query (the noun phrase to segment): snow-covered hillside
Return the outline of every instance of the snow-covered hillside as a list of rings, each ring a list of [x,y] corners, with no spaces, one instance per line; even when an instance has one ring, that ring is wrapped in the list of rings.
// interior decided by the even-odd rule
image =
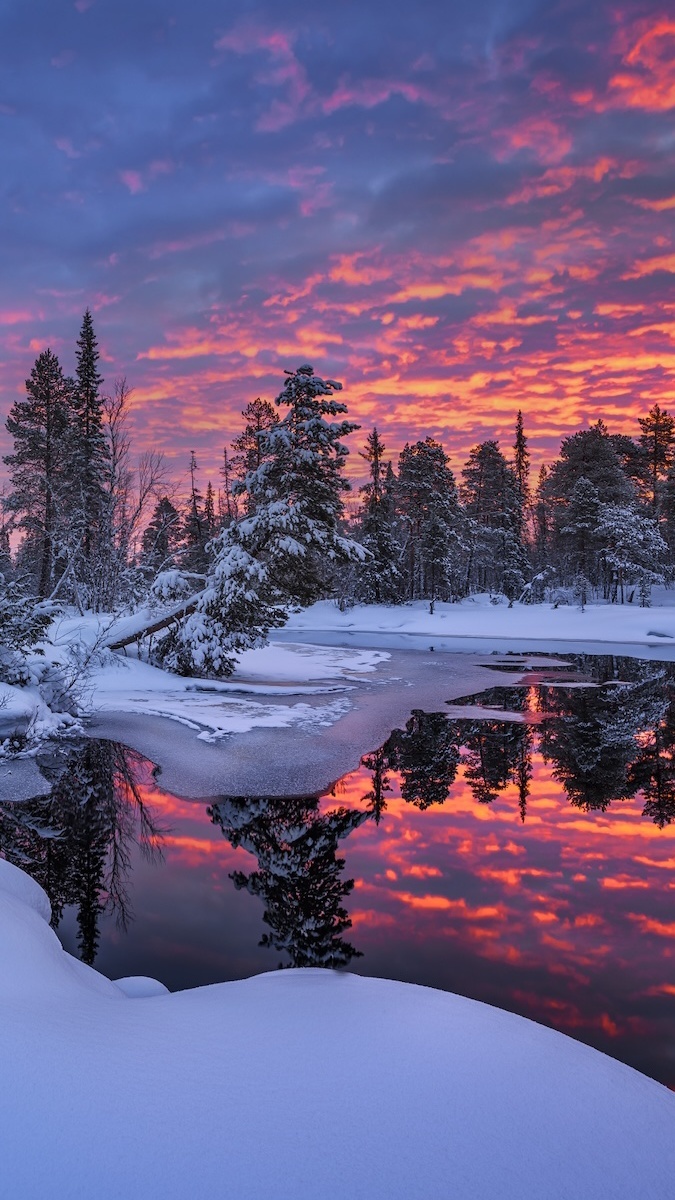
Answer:
[[[2,1192],[13,1200],[184,1200],[188,1197],[236,1197],[241,1200],[357,1200],[556,1200],[591,1197],[595,1200],[670,1200],[675,1172],[675,1097],[666,1089],[602,1054],[536,1024],[477,1002],[425,988],[315,969],[282,971],[170,995],[152,981],[124,981],[121,988],[67,955],[48,925],[47,896],[25,874],[0,859],[0,1020]]]

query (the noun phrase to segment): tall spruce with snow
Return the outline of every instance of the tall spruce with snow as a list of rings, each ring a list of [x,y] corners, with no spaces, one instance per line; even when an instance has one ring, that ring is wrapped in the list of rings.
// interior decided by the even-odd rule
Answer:
[[[242,535],[274,568],[279,596],[299,604],[310,604],[330,591],[335,570],[342,564],[362,560],[363,552],[356,542],[342,534],[343,496],[351,487],[342,474],[349,451],[342,440],[360,427],[343,417],[348,408],[334,398],[334,392],[343,390],[340,383],[315,376],[312,366],[305,364],[288,374],[284,387],[275,402],[286,413],[280,421],[257,435],[263,460],[258,468],[247,475],[239,489],[253,500],[253,514],[242,522]]]
[[[429,599],[432,609],[435,600],[451,600],[460,592],[459,568],[463,549],[462,534],[462,516],[459,507],[454,477],[448,464],[449,460],[440,443],[428,437],[412,445],[406,444],[399,457],[396,497],[397,512],[401,524],[403,543],[402,565],[405,594],[408,599]]]
[[[569,508],[594,506],[595,501],[587,495],[588,485],[595,489],[598,505],[615,504],[631,507],[636,501],[636,489],[626,474],[612,438],[603,422],[599,420],[596,424],[562,440],[559,457],[552,465],[541,490],[540,501],[547,506],[550,518],[550,533],[548,547],[548,560],[558,573],[561,584],[574,584],[577,578],[586,578],[593,587],[599,582],[597,556],[589,559],[590,574],[580,569],[576,535],[570,531],[577,521],[576,516],[569,517]],[[592,520],[591,510],[581,517],[582,524]]]
[[[86,309],[76,347],[76,373],[72,395],[72,411],[70,482],[72,499],[71,530],[76,541],[75,556],[77,573],[87,590],[89,602],[97,606],[97,584],[101,566],[100,557],[110,549],[103,545],[104,514],[106,506],[106,489],[110,454],[104,427],[104,403],[101,391],[103,380],[98,370],[99,352],[91,312]]]
[[[398,563],[401,548],[398,540],[394,493],[395,482],[390,462],[386,468],[383,459],[385,448],[376,428],[368,436],[365,450],[359,453],[369,465],[369,482],[360,489],[363,505],[360,520],[361,542],[368,555],[356,570],[356,597],[367,603],[394,604],[401,594],[402,578]]]
[[[496,441],[488,440],[473,448],[462,472],[461,493],[466,514],[470,520],[471,546],[467,567],[467,589],[502,592],[511,600],[516,598],[522,591],[528,570],[528,562],[523,543],[523,512],[522,499],[515,471],[507,462]]]
[[[20,565],[29,575],[37,595],[42,598],[49,596],[56,582],[56,576],[63,563],[65,542],[71,513],[68,503],[68,458],[70,442],[70,403],[69,386],[57,357],[49,349],[38,355],[26,385],[27,399],[14,402],[7,419],[6,428],[13,440],[13,452],[3,458],[9,468],[11,489],[4,504],[24,536],[19,555]]]
[[[548,468],[542,464],[539,473],[532,508],[532,546],[534,563],[536,570],[541,571],[549,565],[549,553],[553,523],[552,507],[547,490]]]
[[[628,598],[632,600],[632,592],[637,590],[642,607],[649,606],[652,585],[664,582],[666,575],[662,565],[667,561],[668,547],[660,533],[656,520],[642,514],[633,506],[606,505],[602,510],[597,532],[601,550],[600,556],[605,575],[605,595],[612,602],[624,602],[628,591]]]
[[[309,604],[330,592],[336,567],[363,558],[363,548],[341,533],[342,495],[350,487],[341,475],[348,450],[341,440],[359,426],[345,419],[329,420],[346,412],[346,407],[332,397],[341,384],[315,376],[312,367],[304,364],[288,376],[276,403],[288,409],[283,419],[260,434],[262,464],[244,478],[238,490],[252,501],[246,504],[247,516],[225,528],[213,542],[205,589],[194,598],[193,610],[164,640],[159,651],[167,667],[184,674],[229,675],[239,650],[265,644],[269,629],[284,623],[289,603]]]
[[[598,490],[590,480],[583,476],[575,483],[564,511],[564,524],[560,525],[561,544],[565,546],[563,578],[576,583],[582,604],[586,602],[586,590],[599,584],[599,554],[600,546],[599,529],[601,514],[601,504]]]

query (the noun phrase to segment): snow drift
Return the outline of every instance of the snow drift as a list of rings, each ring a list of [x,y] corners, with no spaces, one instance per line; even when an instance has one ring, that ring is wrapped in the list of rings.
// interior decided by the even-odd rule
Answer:
[[[429,989],[320,970],[288,970],[170,995],[145,980],[117,985],[66,955],[47,923],[48,903],[41,889],[21,872],[0,859],[0,1115],[3,1193],[15,1200],[93,1200],[207,1197],[300,1199],[435,1200],[537,1200],[569,1197],[670,1199],[675,1168],[675,1098],[666,1089],[602,1054],[521,1018],[479,1003]]]

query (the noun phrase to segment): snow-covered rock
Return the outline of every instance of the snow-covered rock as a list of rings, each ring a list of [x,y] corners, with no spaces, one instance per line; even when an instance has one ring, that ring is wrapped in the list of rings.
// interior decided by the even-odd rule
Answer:
[[[321,970],[284,970],[241,981],[130,1001],[119,987],[68,957],[47,925],[45,902],[15,868],[0,860],[0,1129],[2,1194],[14,1200],[138,1200],[236,1196],[240,1200],[358,1200],[562,1200],[566,1198],[671,1200],[675,1175],[675,1097],[666,1089],[602,1054],[534,1023],[479,1003],[430,989]]]

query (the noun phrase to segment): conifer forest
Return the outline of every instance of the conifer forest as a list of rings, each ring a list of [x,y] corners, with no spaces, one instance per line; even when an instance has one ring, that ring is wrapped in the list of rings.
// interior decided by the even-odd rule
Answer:
[[[364,430],[348,419],[341,383],[318,376],[309,364],[288,372],[275,402],[258,397],[243,405],[240,430],[223,452],[219,478],[202,481],[194,452],[187,467],[187,490],[170,481],[160,453],[134,456],[129,420],[134,391],[125,379],[103,380],[94,322],[86,311],[75,347],[73,376],[49,348],[38,354],[22,397],[13,404],[5,422],[14,447],[4,460],[8,476],[2,515],[2,630],[8,680],[17,669],[16,653],[36,638],[57,606],[73,606],[80,612],[151,612],[152,661],[180,674],[229,675],[237,650],[264,644],[269,630],[284,623],[290,608],[332,596],[343,609],[356,602],[392,605],[415,601],[455,601],[477,592],[521,602],[649,604],[652,584],[669,582],[675,560],[675,419],[656,403],[640,418],[634,436],[613,432],[602,420],[561,440],[559,456],[532,478],[524,414],[515,413],[513,444],[504,447],[491,438],[476,445],[456,478],[442,443],[429,436],[404,446],[396,460],[387,455],[386,428]],[[360,455],[364,483],[350,485],[343,471],[349,451]]]

